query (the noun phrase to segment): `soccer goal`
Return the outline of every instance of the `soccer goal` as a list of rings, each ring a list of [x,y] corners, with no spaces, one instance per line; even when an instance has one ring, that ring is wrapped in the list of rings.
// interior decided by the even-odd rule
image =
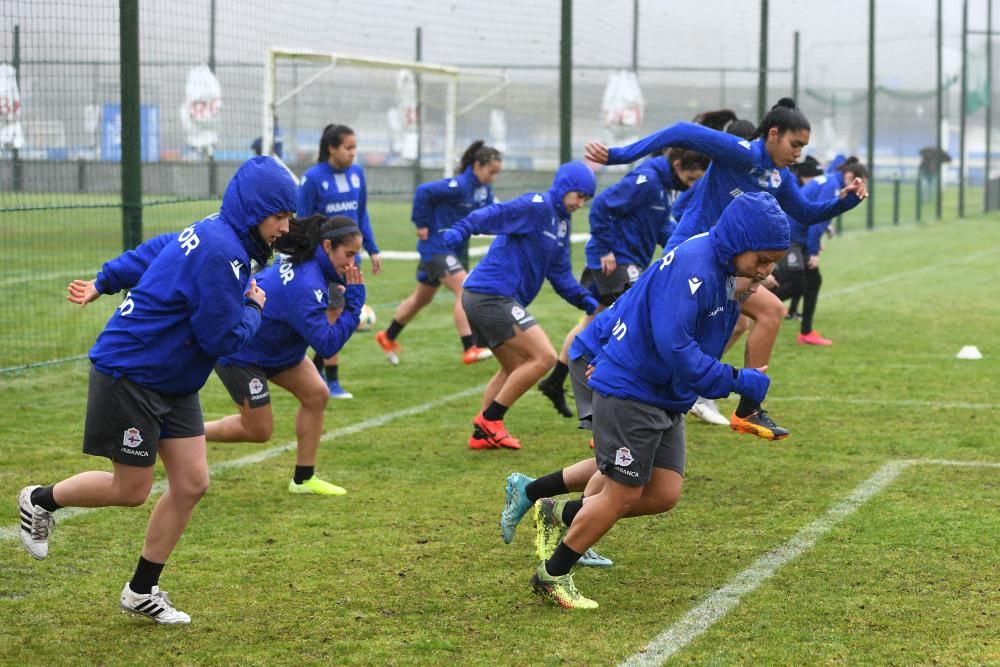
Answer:
[[[444,176],[451,176],[465,138],[481,138],[492,144],[505,142],[504,106],[507,77],[495,71],[473,72],[443,65],[304,50],[272,47],[267,50],[262,115],[262,153],[279,154],[288,164],[301,165],[314,161],[323,127],[333,122],[354,128],[366,163],[381,166],[418,166],[429,169],[440,168]]]

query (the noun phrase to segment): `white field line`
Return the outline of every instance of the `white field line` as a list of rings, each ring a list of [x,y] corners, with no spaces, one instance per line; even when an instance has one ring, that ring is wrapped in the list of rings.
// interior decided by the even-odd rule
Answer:
[[[883,399],[826,397],[822,396],[768,396],[768,401],[782,402],[787,401],[812,402],[824,402],[857,405],[876,405],[890,407],[940,409],[957,409],[990,410],[1000,409],[1000,404],[994,403],[947,402],[906,399],[887,400]]]
[[[743,597],[756,590],[783,566],[812,548],[818,540],[844,519],[853,513],[897,478],[901,472],[913,465],[933,465],[1000,468],[1000,463],[927,459],[907,459],[888,462],[861,484],[849,495],[780,546],[767,553],[716,591],[649,643],[645,649],[625,660],[621,665],[630,667],[660,665],[706,631],[740,603]]]
[[[386,414],[329,431],[323,434],[321,441],[328,441],[382,426],[397,419],[427,412],[450,402],[472,395],[480,394],[485,390],[485,385],[480,385],[431,401]],[[226,470],[237,469],[262,462],[295,448],[297,442],[291,441],[283,444],[235,459],[215,463],[209,466],[209,474],[213,477]],[[100,508],[66,508],[58,511],[57,518],[60,523],[71,518],[90,513]],[[12,539],[18,536],[19,525],[0,527],[0,541]],[[160,495],[167,488],[167,481],[163,479],[154,483],[150,496]]]

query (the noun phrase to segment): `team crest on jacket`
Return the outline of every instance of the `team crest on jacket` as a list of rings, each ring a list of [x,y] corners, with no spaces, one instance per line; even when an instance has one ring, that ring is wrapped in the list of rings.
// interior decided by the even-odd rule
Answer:
[[[123,438],[123,447],[134,448],[140,445],[144,441],[138,428],[134,427],[130,427],[124,431]]]
[[[357,173],[353,173],[350,178],[351,184],[355,189],[360,188],[360,179]]]
[[[568,225],[566,221],[562,220],[559,223],[558,234],[559,238],[566,238],[568,231]]]
[[[630,450],[628,447],[621,447],[617,449],[615,457],[615,465],[625,467],[629,466],[634,460]]]
[[[771,171],[770,180],[772,187],[776,188],[780,187],[782,181],[781,176],[779,171],[775,169]]]

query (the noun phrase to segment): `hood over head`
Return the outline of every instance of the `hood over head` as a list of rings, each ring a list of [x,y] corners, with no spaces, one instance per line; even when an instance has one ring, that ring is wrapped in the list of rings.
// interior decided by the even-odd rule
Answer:
[[[733,271],[733,258],[745,252],[752,251],[785,250],[789,248],[789,224],[786,216],[773,196],[765,192],[743,194],[735,198],[724,210],[718,222],[709,232],[719,261],[729,269]]]
[[[563,199],[569,192],[580,192],[590,198],[594,196],[596,189],[596,177],[591,169],[581,161],[573,161],[560,166],[555,176],[549,192],[552,196],[554,205],[561,214],[567,214],[563,205]]]
[[[230,181],[223,196],[220,218],[238,233],[250,255],[260,263],[266,262],[270,255],[270,248],[262,241],[256,228],[268,216],[284,212],[295,212],[297,203],[297,185],[294,177],[287,167],[270,156],[256,156],[243,163]]]

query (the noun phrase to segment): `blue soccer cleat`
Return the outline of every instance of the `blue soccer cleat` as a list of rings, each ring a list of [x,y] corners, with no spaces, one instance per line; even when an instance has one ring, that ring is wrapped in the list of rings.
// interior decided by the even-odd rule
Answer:
[[[535,479],[516,472],[508,476],[506,483],[506,493],[505,504],[500,517],[500,526],[504,543],[510,544],[514,538],[517,525],[533,504],[527,497],[526,488]]]

